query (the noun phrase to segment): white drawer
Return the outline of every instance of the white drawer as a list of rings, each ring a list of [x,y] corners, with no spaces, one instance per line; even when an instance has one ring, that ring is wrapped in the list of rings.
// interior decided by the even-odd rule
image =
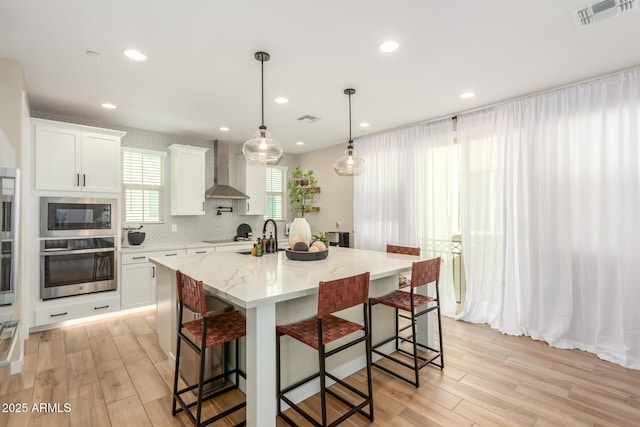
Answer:
[[[186,255],[211,253],[216,251],[216,249],[213,245],[208,247],[194,248],[187,248],[186,250]]]
[[[76,319],[107,313],[118,311],[120,310],[120,295],[114,292],[115,295],[106,297],[100,297],[89,300],[78,301],[73,299],[64,299],[48,302],[42,302],[35,310],[35,326],[36,326]]]
[[[165,256],[170,256],[185,255],[185,249],[175,249],[173,250],[159,251],[130,253],[122,254],[122,264],[129,264],[149,262],[149,258]]]

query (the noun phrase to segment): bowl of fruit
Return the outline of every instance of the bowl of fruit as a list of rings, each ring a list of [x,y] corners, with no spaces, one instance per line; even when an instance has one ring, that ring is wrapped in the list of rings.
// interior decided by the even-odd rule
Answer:
[[[299,235],[293,237],[291,240],[292,247],[286,249],[286,255],[288,259],[299,261],[312,261],[326,259],[329,251],[325,243],[320,240],[316,240],[309,242],[306,236]]]

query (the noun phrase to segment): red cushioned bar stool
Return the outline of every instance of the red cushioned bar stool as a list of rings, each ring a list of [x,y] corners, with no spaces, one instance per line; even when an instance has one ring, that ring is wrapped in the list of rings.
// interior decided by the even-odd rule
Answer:
[[[177,278],[179,305],[178,318],[178,334],[173,393],[172,412],[174,416],[180,412],[184,411],[192,422],[198,427],[207,425],[226,417],[246,406],[246,400],[207,419],[202,420],[202,403],[239,387],[240,377],[246,378],[244,373],[239,368],[239,339],[246,335],[246,320],[237,310],[208,317],[203,283],[177,271]],[[235,368],[205,380],[205,359],[204,353],[207,348],[235,341]],[[181,345],[183,341],[187,345],[193,349],[199,358],[200,369],[197,383],[178,389],[178,382],[181,357]],[[205,396],[203,390],[206,384],[223,379],[227,380],[235,375],[235,384],[228,385]],[[185,307],[201,315],[201,319],[186,322],[182,321]],[[186,403],[182,395],[197,388],[197,401]],[[236,426],[246,425],[244,420]],[[196,405],[196,414],[191,410]]]
[[[441,368],[444,368],[441,319],[439,301],[439,277],[441,257],[412,263],[411,279],[409,283],[409,291],[400,289],[384,296],[370,298],[369,303],[370,317],[373,305],[380,304],[393,308],[397,311],[402,310],[408,312],[410,322],[408,326],[396,327],[396,334],[372,346],[372,352],[408,368],[414,370],[414,379],[408,378],[376,361],[373,365],[419,388],[419,370],[428,364],[432,364]],[[437,314],[439,341],[439,348],[435,349],[427,345],[417,342],[416,329],[417,318],[435,310]],[[392,354],[387,354],[377,349],[392,340],[398,340],[411,343],[412,351],[405,350],[401,346],[397,346],[397,351],[413,359],[412,365]],[[435,284],[436,297],[428,296],[415,293],[416,288],[429,285]],[[401,335],[401,332],[411,328],[411,335],[407,336]],[[419,349],[428,353],[427,358],[417,353]]]
[[[277,413],[291,425],[297,425],[281,411],[281,401],[285,402],[314,426],[336,426],[357,412],[373,422],[374,414],[372,394],[370,338],[369,332],[368,294],[370,273],[362,274],[320,283],[318,297],[318,311],[315,317],[292,324],[276,326],[277,335],[276,348],[277,358],[276,375],[278,399],[277,406]],[[280,341],[284,334],[317,350],[319,359],[319,372],[301,380],[283,389],[281,387],[281,356]],[[362,342],[365,344],[367,380],[367,394],[361,391],[326,370],[326,358]],[[286,394],[307,383],[319,377],[322,420],[318,421],[287,397]],[[351,408],[328,425],[327,417],[327,394]],[[333,313],[362,304],[364,324],[353,322],[333,315]],[[362,400],[358,403],[353,403],[334,391],[326,387],[326,378],[333,380]],[[338,339],[355,333],[360,332],[357,338],[327,352],[325,346]],[[363,409],[368,406],[368,413]]]

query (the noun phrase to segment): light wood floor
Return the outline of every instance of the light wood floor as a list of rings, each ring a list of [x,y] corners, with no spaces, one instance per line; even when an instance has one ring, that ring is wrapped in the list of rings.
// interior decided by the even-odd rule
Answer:
[[[371,424],[361,417],[353,416],[342,425],[348,426],[537,426],[640,426],[640,372],[622,368],[581,351],[555,349],[529,338],[504,336],[485,325],[475,325],[444,318],[445,370],[427,367],[421,371],[422,386],[418,389],[374,369],[375,422]],[[172,371],[165,356],[160,349],[153,328],[155,312],[151,311],[81,325],[32,334],[26,343],[24,372],[0,383],[0,403],[28,403],[28,413],[0,413],[0,426],[140,426],[191,425],[184,415],[172,418],[170,391]],[[72,405],[70,412],[52,413],[31,412],[33,403],[50,402]],[[318,412],[319,397],[314,396],[303,404],[313,412]],[[363,387],[365,379],[362,371],[352,376],[351,380]],[[226,405],[242,396],[239,391],[236,396],[228,396],[221,404]],[[208,402],[206,414],[219,410],[215,403]],[[234,421],[242,420],[242,412]],[[278,426],[287,425],[279,419]],[[213,425],[231,425],[224,422]]]

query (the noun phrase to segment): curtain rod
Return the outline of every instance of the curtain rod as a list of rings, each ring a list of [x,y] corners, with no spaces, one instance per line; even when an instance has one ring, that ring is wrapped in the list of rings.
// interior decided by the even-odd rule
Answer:
[[[572,87],[605,79],[620,74],[636,70],[640,70],[640,65],[636,65],[628,68],[586,79],[529,93],[515,97],[505,99],[488,104],[455,113],[451,113],[437,117],[408,124],[358,137],[355,140],[389,132],[405,129],[446,119],[457,119],[457,116],[474,112],[490,108],[508,103],[522,100]]]

